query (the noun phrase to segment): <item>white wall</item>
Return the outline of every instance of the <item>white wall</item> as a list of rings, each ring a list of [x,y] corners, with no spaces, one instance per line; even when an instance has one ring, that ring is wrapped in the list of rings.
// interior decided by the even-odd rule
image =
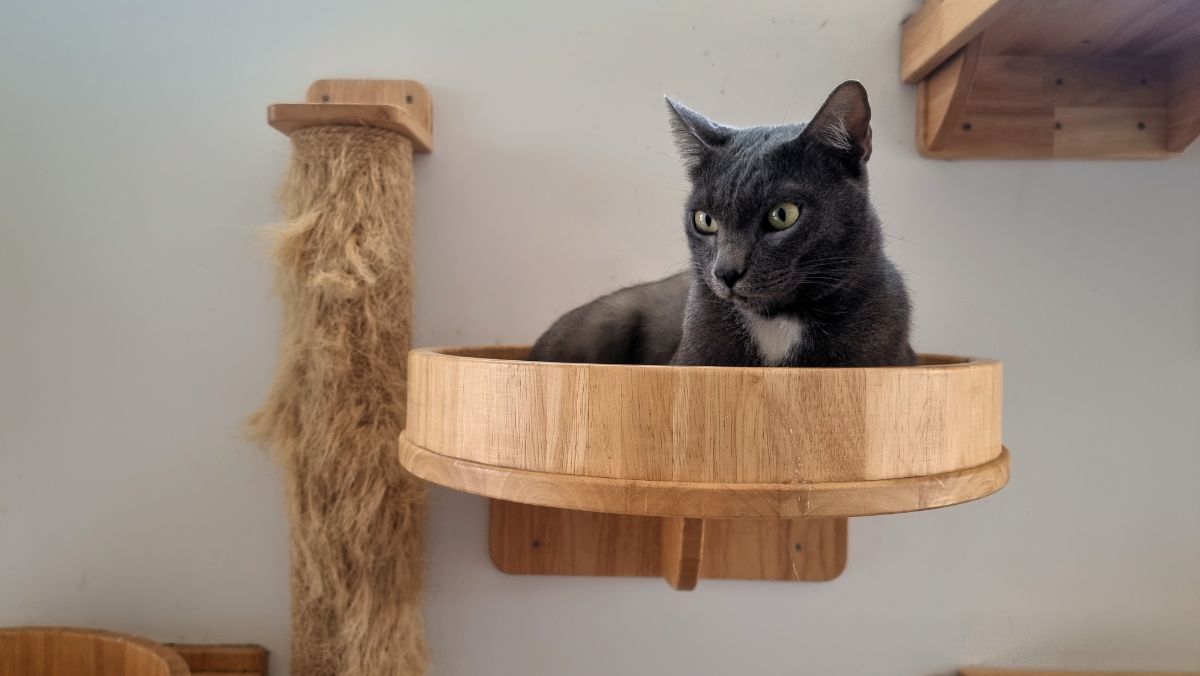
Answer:
[[[288,142],[263,121],[267,103],[299,99],[315,77],[413,77],[427,83],[435,96],[437,153],[418,161],[418,344],[528,342],[558,314],[602,291],[676,270],[687,259],[678,217],[684,182],[665,133],[664,90],[730,124],[804,120],[841,78],[860,77],[871,91],[875,114],[874,190],[896,261],[907,271],[917,304],[915,342],[922,350],[994,355],[1007,363],[1006,440],[1014,454],[1010,487],[979,503],[927,513],[854,520],[848,571],[826,585],[704,581],[695,593],[673,593],[661,579],[512,578],[494,571],[485,553],[485,500],[438,489],[430,526],[428,618],[437,676],[655,674],[943,674],[964,663],[1200,669],[1200,151],[1160,162],[935,162],[914,153],[914,89],[897,82],[899,23],[917,0],[711,2],[333,3],[170,2],[8,3],[0,11],[0,624],[96,624],[167,640],[260,642],[272,649],[274,674],[286,674],[288,606],[286,532],[280,471],[239,436],[239,422],[264,397],[274,368],[278,309],[258,228],[279,218],[272,197],[289,154]]]

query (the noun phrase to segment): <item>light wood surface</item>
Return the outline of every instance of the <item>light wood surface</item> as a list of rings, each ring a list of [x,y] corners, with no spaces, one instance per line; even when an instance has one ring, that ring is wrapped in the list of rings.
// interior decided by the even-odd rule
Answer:
[[[491,500],[489,550],[496,568],[510,574],[611,576],[664,576],[662,557],[662,518],[643,516],[598,513],[527,505],[500,500]],[[847,519],[706,519],[698,577],[706,579],[745,579],[785,581],[829,581],[839,576],[847,562]]]
[[[620,514],[709,518],[816,518],[862,516],[920,511],[964,503],[990,495],[1003,487],[1009,479],[1009,454],[1004,448],[996,459],[966,470],[901,479],[809,484],[739,484],[611,479],[500,468],[434,454],[400,438],[400,462],[415,475],[430,482],[472,494],[549,507]]]
[[[412,141],[414,152],[425,153],[431,152],[433,143],[432,97],[421,83],[410,80],[318,80],[310,86],[305,103],[279,103],[268,106],[268,124],[286,134],[312,126],[369,126],[399,132]]]
[[[901,54],[901,81],[914,84],[925,78],[944,62],[1012,8],[1020,0],[926,0],[917,11],[903,23]]]
[[[919,82],[918,146],[923,155],[939,158],[1089,158],[1148,159],[1165,157],[1185,149],[1200,132],[1200,2],[1191,0],[1010,0],[927,0],[903,28],[902,75],[904,81]],[[971,63],[963,46],[978,47],[978,59]]]
[[[261,646],[240,644],[236,645],[204,645],[167,643],[166,647],[178,653],[184,660],[194,676],[266,676],[268,667],[268,651]]]
[[[189,676],[189,669],[180,655],[165,646],[134,636],[103,631],[57,627],[0,628],[0,676]]]
[[[985,667],[972,667],[959,670],[959,676],[1200,676],[1200,672],[1121,671],[1089,671],[1008,669]]]
[[[676,590],[691,590],[695,588],[699,575],[706,520],[683,517],[668,517],[662,519],[660,540],[661,570],[666,581]]]
[[[1008,457],[1000,445],[1002,367],[992,360],[926,355],[925,366],[893,368],[801,369],[626,366],[521,362],[525,347],[416,350],[409,354],[408,425],[401,440],[401,462],[417,476],[460,490],[520,502],[588,511],[704,518],[789,518],[849,516],[921,510],[977,499],[1001,488],[1008,479]]]

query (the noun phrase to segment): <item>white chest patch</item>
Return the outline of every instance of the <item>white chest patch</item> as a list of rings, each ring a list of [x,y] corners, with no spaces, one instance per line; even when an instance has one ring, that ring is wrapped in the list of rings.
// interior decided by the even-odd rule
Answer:
[[[800,320],[790,317],[778,317],[766,318],[759,315],[746,312],[745,316],[748,328],[762,358],[767,365],[774,366],[783,363],[802,343],[804,336],[804,326]]]

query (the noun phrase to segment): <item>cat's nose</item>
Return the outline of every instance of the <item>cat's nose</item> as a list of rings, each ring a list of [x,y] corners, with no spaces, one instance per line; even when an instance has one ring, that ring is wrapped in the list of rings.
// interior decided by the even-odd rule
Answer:
[[[738,280],[743,276],[745,269],[737,267],[730,266],[728,267],[720,267],[715,270],[715,276],[723,281],[728,288],[732,289]]]

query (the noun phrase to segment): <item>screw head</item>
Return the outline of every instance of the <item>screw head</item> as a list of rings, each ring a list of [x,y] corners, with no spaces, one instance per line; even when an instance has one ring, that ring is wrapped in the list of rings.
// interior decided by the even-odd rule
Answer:
[[[1144,122],[1139,121],[1137,124],[1137,128],[1140,130],[1145,130],[1146,126]]]
[[[794,550],[798,552],[802,551],[803,547],[802,543],[794,543]]]
[[[406,103],[410,103],[409,104],[413,103],[414,99],[415,98],[411,95],[406,95],[405,99]]]
[[[962,125],[962,130],[965,131],[969,131],[973,128],[970,122],[964,122]]]
[[[541,544],[540,540],[536,539],[532,540],[531,545],[534,549],[536,549],[540,548]]]

